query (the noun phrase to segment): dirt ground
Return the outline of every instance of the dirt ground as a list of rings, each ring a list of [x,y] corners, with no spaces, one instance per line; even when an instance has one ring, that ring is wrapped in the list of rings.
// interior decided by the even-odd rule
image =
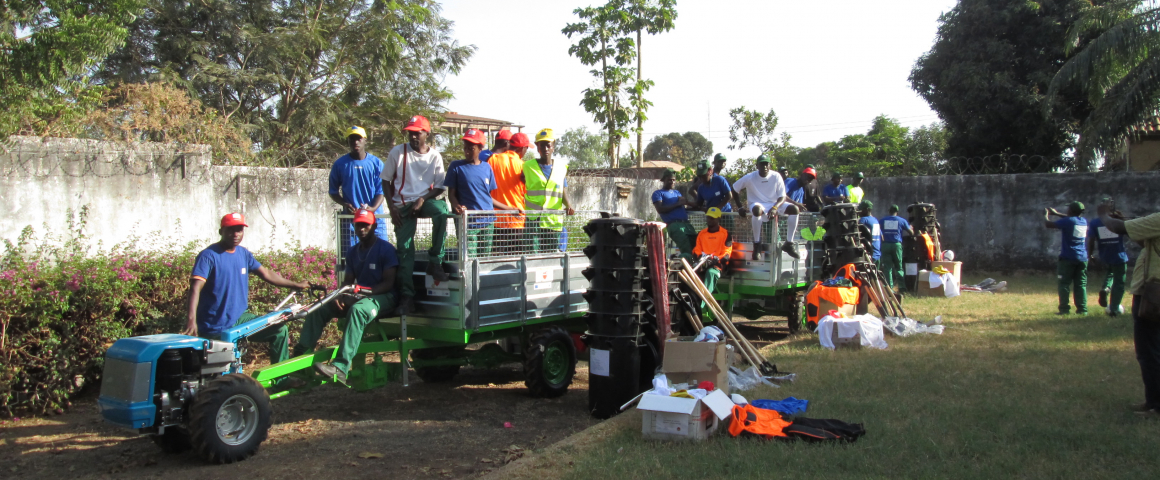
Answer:
[[[335,475],[344,479],[375,478],[472,478],[486,475],[521,457],[547,447],[600,422],[587,413],[588,364],[581,362],[569,393],[553,400],[528,397],[521,368],[517,365],[496,369],[465,368],[449,383],[425,384],[412,374],[409,388],[398,383],[363,393],[330,386],[273,400],[273,428],[256,456],[233,465],[209,465],[192,453],[164,454],[149,439],[107,424],[99,418],[95,397],[78,399],[71,410],[61,415],[0,420],[0,475],[7,478],[175,478],[231,477],[253,479]],[[786,336],[772,324],[739,325],[741,331],[759,346]]]

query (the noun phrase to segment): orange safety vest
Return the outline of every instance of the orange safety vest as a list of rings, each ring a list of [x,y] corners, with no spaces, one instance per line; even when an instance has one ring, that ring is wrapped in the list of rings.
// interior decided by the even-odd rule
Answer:
[[[745,405],[735,405],[732,410],[732,418],[728,430],[731,435],[736,437],[744,433],[760,436],[769,439],[788,436],[782,431],[792,423],[784,420],[778,411],[758,408],[751,405]]]
[[[732,251],[731,242],[731,237],[728,232],[724,227],[719,227],[718,232],[710,232],[707,227],[698,234],[693,254],[699,256],[704,253],[715,256],[727,261],[730,257]]]
[[[526,184],[521,180],[523,161],[515,152],[507,151],[491,156],[488,161],[496,179],[496,190],[491,192],[492,198],[510,206],[521,208],[525,208]],[[524,228],[524,216],[516,214],[502,214],[497,217],[496,228]]]
[[[856,305],[859,300],[859,287],[829,287],[821,285],[821,281],[816,281],[814,287],[812,287],[806,297],[807,309],[807,320],[812,323],[816,324],[820,319],[820,317],[824,316],[829,312],[822,312],[820,304],[821,300],[825,300],[837,306],[850,305]]]
[[[927,254],[930,261],[934,261],[935,257],[935,249],[933,241],[928,233],[923,232],[921,235],[925,242]]]

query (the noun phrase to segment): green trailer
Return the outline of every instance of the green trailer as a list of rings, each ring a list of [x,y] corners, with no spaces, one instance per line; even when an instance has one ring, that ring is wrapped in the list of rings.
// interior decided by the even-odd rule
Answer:
[[[774,222],[764,222],[762,240],[769,250],[754,257],[753,237],[750,216],[742,217],[734,212],[725,212],[721,219],[721,225],[731,233],[733,244],[729,273],[719,279],[714,296],[730,315],[736,313],[752,320],[767,316],[785,316],[789,332],[797,333],[805,324],[805,293],[810,284],[821,277],[824,250],[821,242],[810,242],[802,239],[801,231],[813,224],[814,220],[821,218],[820,214],[806,213],[799,216],[799,223],[793,244],[801,259],[796,259],[779,249],[787,235],[787,225],[783,216],[777,223],[777,236],[773,236]],[[704,212],[689,211],[689,221],[698,232],[706,227]],[[675,252],[675,245],[670,242],[670,248]]]
[[[528,212],[525,227],[516,229],[476,228],[487,225],[506,225],[512,218],[501,212],[470,211],[451,218],[455,228],[448,228],[444,266],[452,278],[440,284],[424,273],[430,241],[431,220],[421,218],[416,236],[416,257],[413,280],[416,287],[416,310],[409,315],[382,317],[368,326],[358,353],[366,360],[352,364],[346,383],[355,390],[369,390],[397,380],[409,385],[408,368],[426,382],[446,381],[455,376],[463,365],[490,367],[511,363],[523,363],[526,383],[532,396],[551,397],[564,394],[572,381],[577,360],[577,340],[587,327],[583,318],[589,307],[582,295],[587,291],[588,281],[581,272],[590,264],[582,249],[588,245],[588,235],[582,231],[588,221],[606,215],[597,211],[578,211],[569,216],[557,211]],[[306,389],[329,382],[312,374],[312,364],[333,359],[337,348],[329,347],[254,371],[251,375],[267,388],[279,377],[290,374],[310,380]],[[352,215],[335,214],[337,272],[344,271],[343,255],[351,243],[349,225]],[[561,215],[565,223],[560,231],[534,228],[538,215]],[[297,390],[287,390],[270,395],[276,399]],[[390,242],[398,245],[392,228]],[[386,215],[379,215],[380,221],[390,221]],[[467,349],[481,343],[481,348]]]

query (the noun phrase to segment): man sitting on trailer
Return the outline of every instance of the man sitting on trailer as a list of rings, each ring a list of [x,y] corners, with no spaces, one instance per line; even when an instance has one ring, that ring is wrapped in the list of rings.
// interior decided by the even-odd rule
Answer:
[[[310,313],[305,317],[299,340],[294,349],[295,357],[313,351],[326,325],[332,318],[341,317],[346,321],[342,329],[343,335],[332,363],[316,362],[313,366],[315,371],[332,381],[346,385],[347,375],[361,343],[365,327],[372,321],[389,313],[396,305],[396,278],[399,261],[395,247],[386,240],[380,239],[374,234],[377,220],[373,212],[359,209],[353,221],[360,242],[346,252],[346,265],[342,285],[356,285],[370,291],[361,291],[354,295],[342,296]]]
[[[261,265],[246,248],[240,245],[247,225],[241,213],[230,213],[221,218],[219,233],[221,240],[198,253],[191,275],[187,324],[182,334],[216,340],[226,330],[254,319],[258,316],[248,312],[249,273],[255,274],[264,281],[275,286],[300,290],[310,288],[308,283],[291,281]],[[250,336],[248,340],[268,342],[271,365],[288,359],[288,337],[286,323],[275,329],[269,329]]]
[[[856,172],[853,177],[852,183],[847,187],[848,197],[848,201],[851,203],[860,203],[864,197],[864,191],[861,186],[863,184],[865,176],[862,172]]]
[[[524,163],[522,176],[527,188],[525,203],[528,210],[564,210],[568,216],[575,214],[567,194],[567,163],[555,163],[553,156],[555,142],[552,128],[544,128],[536,134],[536,145],[539,155],[537,159],[528,160]],[[557,250],[566,252],[567,242],[567,232],[564,228],[564,221],[562,215],[541,213],[535,216],[534,226],[531,230],[535,252],[543,253]],[[527,135],[520,133],[513,136],[512,147],[527,149]]]
[[[839,203],[845,203],[849,202],[848,187],[842,183],[842,177],[840,173],[835,172],[832,175],[830,184],[824,187],[823,192],[823,199],[827,205],[831,205]]]
[[[485,142],[484,133],[477,129],[468,129],[461,139],[465,160],[453,162],[448,170],[444,184],[448,191],[448,198],[456,215],[463,215],[469,210],[514,210],[515,208],[493,199],[492,195],[498,186],[491,166],[482,162],[479,157]],[[490,255],[495,217],[491,215],[475,215],[467,220],[467,227],[470,232],[467,236],[469,255]]]
[[[696,244],[692,253],[699,258],[704,255],[708,256],[702,280],[709,293],[715,293],[715,286],[723,270],[728,264],[732,251],[733,240],[731,234],[719,224],[723,213],[718,207],[710,207],[705,215],[707,227],[697,234]]]
[[[792,200],[787,201],[786,186],[780,176],[771,171],[769,158],[763,154],[756,159],[756,171],[748,173],[736,182],[734,187],[737,192],[745,190],[749,208],[738,212],[743,216],[747,210],[753,214],[751,222],[754,248],[753,258],[757,260],[759,253],[765,249],[761,243],[763,223],[772,219],[776,230],[777,214],[787,214],[787,238],[780,249],[796,259],[800,257],[792,243],[798,227],[799,203]],[[773,237],[778,233],[774,230]]]
[[[418,218],[431,218],[431,246],[428,251],[427,273],[437,282],[447,281],[449,277],[442,267],[446,234],[446,222],[450,212],[445,202],[436,198],[442,193],[445,174],[441,153],[426,143],[431,127],[427,118],[417,115],[410,118],[403,130],[408,134],[408,141],[393,148],[389,154],[382,173],[384,191],[390,195],[389,208],[399,243],[398,255],[399,259],[398,280],[401,295],[396,312],[401,315],[410,313],[414,308],[415,287],[413,278],[415,238]]]
[[[674,188],[675,171],[667,168],[662,175],[662,189],[654,191],[651,198],[655,209],[663,222],[667,225],[665,230],[684,258],[691,262],[695,262],[692,252],[697,235],[689,221],[686,207],[688,203],[686,197],[679,191]]]

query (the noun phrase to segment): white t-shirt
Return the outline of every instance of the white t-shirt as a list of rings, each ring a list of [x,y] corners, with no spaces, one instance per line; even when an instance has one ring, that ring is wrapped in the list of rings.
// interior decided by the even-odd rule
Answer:
[[[393,147],[385,160],[381,176],[384,181],[393,181],[396,192],[386,192],[394,205],[399,206],[412,202],[425,195],[433,188],[443,188],[445,173],[441,153],[431,146],[427,154],[421,154],[411,148],[407,143]],[[404,147],[407,151],[405,169],[403,155]]]
[[[747,195],[747,199],[751,203],[773,204],[786,195],[786,191],[784,183],[780,175],[773,171],[770,171],[768,177],[762,177],[755,171],[747,174],[742,177],[734,183],[733,188],[739,193],[743,190],[748,190]]]

